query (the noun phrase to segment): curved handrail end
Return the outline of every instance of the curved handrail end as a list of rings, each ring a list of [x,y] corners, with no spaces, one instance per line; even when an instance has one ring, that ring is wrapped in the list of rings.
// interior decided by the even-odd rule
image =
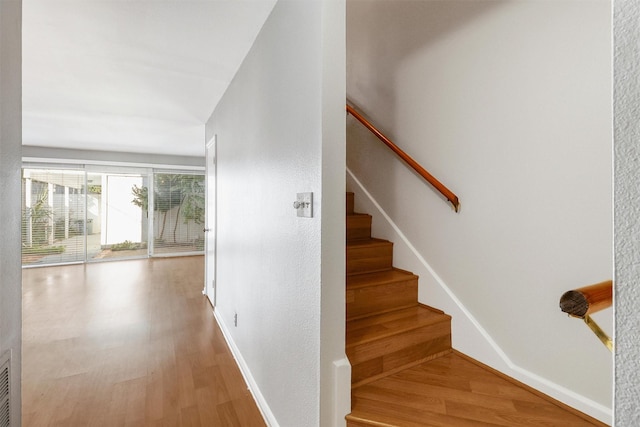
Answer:
[[[438,191],[452,204],[456,213],[459,212],[459,202],[458,197],[432,175],[406,153],[396,145],[379,130],[350,105],[347,102],[346,107],[347,114],[350,114],[363,125],[379,139],[409,166]]]
[[[451,199],[448,199],[451,204],[452,204],[455,212],[458,213],[459,213],[460,208],[460,204],[458,199],[459,198],[455,197]]]

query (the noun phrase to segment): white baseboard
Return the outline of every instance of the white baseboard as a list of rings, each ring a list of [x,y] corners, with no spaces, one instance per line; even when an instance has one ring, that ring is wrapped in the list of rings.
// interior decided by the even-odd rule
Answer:
[[[277,420],[271,410],[260,390],[247,365],[235,343],[222,317],[218,315],[218,311],[214,309],[214,315],[223,333],[225,339],[240,369],[242,375],[247,385],[249,390],[253,396],[264,419],[269,427],[279,427]]]
[[[421,268],[421,272],[413,271],[421,277],[421,282],[437,283],[446,301],[439,303],[438,308],[444,310],[453,317],[452,324],[452,333],[454,347],[473,358],[515,379],[611,426],[613,417],[612,409],[527,370],[515,364],[501,348],[482,325],[465,307],[443,280],[422,256],[391,218],[348,167],[347,174],[354,184],[351,190],[365,200],[357,199],[361,203],[366,204],[368,209],[374,209],[368,213],[373,215],[378,219],[384,219],[386,226],[390,227],[394,236],[394,253],[399,250],[412,255]],[[465,338],[457,341],[456,336]],[[428,304],[427,301],[419,301]]]

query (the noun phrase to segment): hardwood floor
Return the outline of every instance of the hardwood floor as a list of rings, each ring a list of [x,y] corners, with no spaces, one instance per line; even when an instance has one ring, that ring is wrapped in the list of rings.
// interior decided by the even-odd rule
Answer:
[[[163,258],[29,269],[23,271],[23,426],[79,426],[266,426],[261,415],[224,340],[208,302],[201,292],[203,285],[203,257]]]
[[[594,420],[588,420],[565,407],[560,406],[520,385],[502,377],[453,351],[449,354],[356,388],[352,392],[352,412],[348,417],[350,427],[373,426],[395,426],[412,427],[423,426],[446,427],[488,426],[520,427],[541,426],[571,427],[605,426]]]

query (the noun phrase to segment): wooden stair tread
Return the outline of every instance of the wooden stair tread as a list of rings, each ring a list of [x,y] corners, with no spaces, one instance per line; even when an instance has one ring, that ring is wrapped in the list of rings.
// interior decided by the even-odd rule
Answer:
[[[383,246],[388,245],[393,243],[385,239],[371,238],[364,238],[362,239],[357,239],[351,240],[347,242],[347,250],[351,248],[357,248],[371,246]]]
[[[391,283],[413,279],[417,279],[419,277],[410,272],[395,268],[379,272],[365,273],[347,276],[346,284],[347,290],[360,288],[364,287],[375,286],[382,284]]]
[[[371,215],[363,213],[351,213],[346,216],[347,226],[348,227],[350,222],[366,221],[364,222],[366,222],[372,219]]]
[[[425,306],[418,304],[412,307],[402,309],[358,319],[351,320],[347,322],[346,341],[346,348],[357,346],[362,344],[380,339],[441,322],[449,322],[451,318],[450,316],[433,310]]]

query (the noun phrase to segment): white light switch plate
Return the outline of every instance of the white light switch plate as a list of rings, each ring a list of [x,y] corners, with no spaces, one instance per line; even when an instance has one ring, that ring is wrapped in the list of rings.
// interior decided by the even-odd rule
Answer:
[[[296,205],[297,217],[305,217],[309,218],[313,217],[313,192],[307,192],[305,193],[297,193]]]

